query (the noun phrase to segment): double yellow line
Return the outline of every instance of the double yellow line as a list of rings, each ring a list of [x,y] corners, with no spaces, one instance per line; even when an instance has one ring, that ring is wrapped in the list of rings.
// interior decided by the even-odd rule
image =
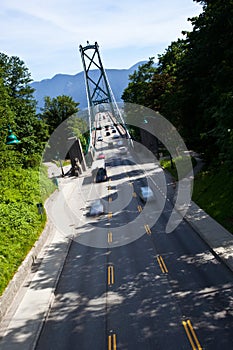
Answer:
[[[113,265],[109,265],[111,266],[108,266],[108,285],[113,285],[115,281],[114,270],[114,269]]]
[[[146,232],[149,236],[151,233],[151,232],[150,228],[148,224],[144,225],[144,227],[146,231]]]
[[[116,350],[117,348],[116,334],[115,333],[113,334],[108,336],[108,350]]]
[[[157,256],[157,260],[163,274],[164,273],[168,273],[168,270],[164,261],[162,257],[163,256]]]
[[[199,342],[197,337],[190,320],[189,319],[186,321],[182,321],[183,326],[185,330],[187,336],[192,347],[192,350],[202,350],[202,348]]]

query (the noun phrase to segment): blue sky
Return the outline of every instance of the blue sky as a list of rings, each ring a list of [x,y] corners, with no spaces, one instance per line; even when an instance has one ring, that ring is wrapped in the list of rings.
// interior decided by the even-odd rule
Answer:
[[[83,70],[79,50],[79,45],[85,46],[88,39],[90,43],[98,42],[101,55],[105,68],[128,68],[138,62],[162,53],[171,42],[182,36],[181,30],[191,30],[191,24],[187,21],[188,17],[196,16],[202,11],[202,7],[192,0],[99,0],[1,0],[0,17],[0,51],[10,56],[17,56],[24,61],[31,74],[32,79],[36,81],[53,77],[56,73],[75,74]]]

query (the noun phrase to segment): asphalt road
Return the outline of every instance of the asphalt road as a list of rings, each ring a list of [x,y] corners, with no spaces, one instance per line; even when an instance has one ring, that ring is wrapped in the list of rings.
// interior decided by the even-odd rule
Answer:
[[[183,221],[172,233],[165,233],[165,227],[172,210],[171,200],[172,189],[164,183],[162,171],[152,163],[136,164],[130,154],[121,155],[117,146],[112,151],[107,148],[108,138],[104,136],[104,141],[97,144],[97,150],[105,152],[110,181],[96,184],[88,180],[83,189],[86,200],[86,208],[75,224],[75,237],[72,243],[57,287],[53,304],[45,322],[36,346],[37,350],[58,349],[67,350],[80,349],[137,350],[203,349],[233,349],[233,337],[232,333],[233,319],[233,297],[232,293],[233,281],[232,272],[216,258],[187,222]],[[88,207],[93,200],[101,197],[105,205],[106,214],[96,218],[88,217]],[[144,205],[138,195],[139,187],[148,181],[155,194],[155,202]],[[75,211],[75,201],[70,204],[70,209]],[[150,176],[146,177],[142,167],[145,167]]]

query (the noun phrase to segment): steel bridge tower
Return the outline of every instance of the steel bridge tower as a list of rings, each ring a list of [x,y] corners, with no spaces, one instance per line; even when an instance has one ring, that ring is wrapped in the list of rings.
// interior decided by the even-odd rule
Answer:
[[[113,116],[117,122],[121,124],[126,130],[124,122],[112,91],[105,71],[102,63],[97,42],[92,46],[87,40],[87,46],[84,47],[80,45],[80,51],[83,65],[86,88],[87,97],[89,113],[89,117],[90,139],[91,141],[91,132],[96,113],[99,112],[101,107],[98,105],[104,104],[108,104],[109,111]]]

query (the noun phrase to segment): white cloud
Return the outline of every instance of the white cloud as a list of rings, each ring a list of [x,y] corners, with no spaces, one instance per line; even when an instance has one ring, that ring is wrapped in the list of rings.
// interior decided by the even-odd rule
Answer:
[[[36,79],[45,78],[62,71],[71,74],[82,69],[78,55],[78,48],[79,44],[85,45],[87,39],[91,42],[97,41],[101,47],[101,52],[113,50],[125,51],[129,47],[129,56],[132,56],[132,50],[136,51],[143,48],[167,46],[173,40],[180,36],[181,31],[192,28],[186,19],[200,13],[201,7],[191,0],[118,0],[118,2],[110,0],[66,0],[36,0],[32,1],[24,0],[2,0],[0,29],[1,33],[0,43],[1,51],[11,55],[16,55],[23,59]],[[138,61],[137,55],[134,63]]]

